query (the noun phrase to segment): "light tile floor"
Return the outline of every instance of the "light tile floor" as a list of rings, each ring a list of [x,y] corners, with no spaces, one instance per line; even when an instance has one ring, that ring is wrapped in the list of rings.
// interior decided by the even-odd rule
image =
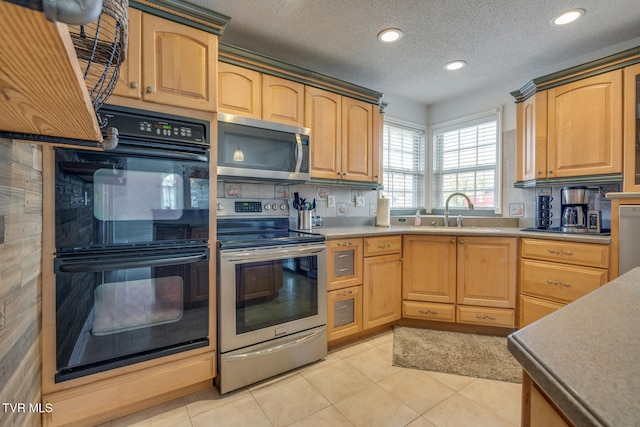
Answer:
[[[279,426],[408,426],[415,427],[452,426],[495,427],[520,425],[520,401],[521,385],[502,382],[402,368],[392,366],[392,332],[388,331],[362,341],[331,351],[326,359],[299,369],[222,396],[214,388],[202,391],[104,424],[99,427],[134,427]]]

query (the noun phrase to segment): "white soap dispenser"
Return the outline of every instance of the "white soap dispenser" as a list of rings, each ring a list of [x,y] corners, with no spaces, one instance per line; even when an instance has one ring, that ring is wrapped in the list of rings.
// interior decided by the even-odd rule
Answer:
[[[419,210],[417,210],[415,216],[414,221],[414,225],[416,226],[420,226],[421,224],[421,218]]]

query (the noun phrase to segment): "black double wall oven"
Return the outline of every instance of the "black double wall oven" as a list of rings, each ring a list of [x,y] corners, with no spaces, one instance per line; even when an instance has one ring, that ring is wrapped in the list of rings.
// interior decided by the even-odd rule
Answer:
[[[71,148],[55,148],[55,207],[56,383],[127,365],[209,345],[209,140],[209,122],[104,105],[99,112],[102,125],[118,128],[119,142],[115,149],[103,152]]]

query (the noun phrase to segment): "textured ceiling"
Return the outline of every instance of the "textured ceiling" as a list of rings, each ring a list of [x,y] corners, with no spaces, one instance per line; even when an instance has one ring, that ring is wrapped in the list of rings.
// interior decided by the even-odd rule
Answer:
[[[426,104],[430,104],[473,91],[514,81],[522,85],[532,78],[541,77],[536,72],[566,61],[640,36],[640,4],[638,0],[326,0],[189,0],[194,3],[231,17],[222,41],[362,86]],[[582,19],[565,27],[550,26],[551,19],[561,12],[576,7],[587,9]],[[388,26],[404,30],[404,37],[395,44],[382,44],[377,39],[377,33]],[[456,59],[465,59],[468,66],[454,73],[443,70],[444,63]]]

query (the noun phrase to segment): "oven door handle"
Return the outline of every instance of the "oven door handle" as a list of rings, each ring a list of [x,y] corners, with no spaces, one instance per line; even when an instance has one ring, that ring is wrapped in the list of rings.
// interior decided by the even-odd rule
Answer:
[[[265,348],[240,354],[232,355],[222,355],[226,362],[237,362],[261,356],[265,354],[271,354],[288,348],[297,346],[303,343],[314,339],[327,331],[323,328],[322,330],[316,331],[310,334],[288,342],[272,347]]]
[[[96,272],[117,270],[137,268],[166,266],[178,264],[187,264],[206,260],[209,256],[206,254],[166,258],[128,261],[127,260],[121,261],[101,262],[97,259],[90,262],[82,262],[67,264],[61,264],[58,269],[62,273],[73,273]]]
[[[266,259],[270,260],[284,258],[290,258],[298,256],[304,256],[322,253],[327,250],[323,245],[322,247],[300,248],[301,249],[285,248],[276,250],[270,249],[263,252],[257,252],[251,251],[234,253],[221,256],[221,260],[227,261],[232,263],[248,261],[253,261]]]

